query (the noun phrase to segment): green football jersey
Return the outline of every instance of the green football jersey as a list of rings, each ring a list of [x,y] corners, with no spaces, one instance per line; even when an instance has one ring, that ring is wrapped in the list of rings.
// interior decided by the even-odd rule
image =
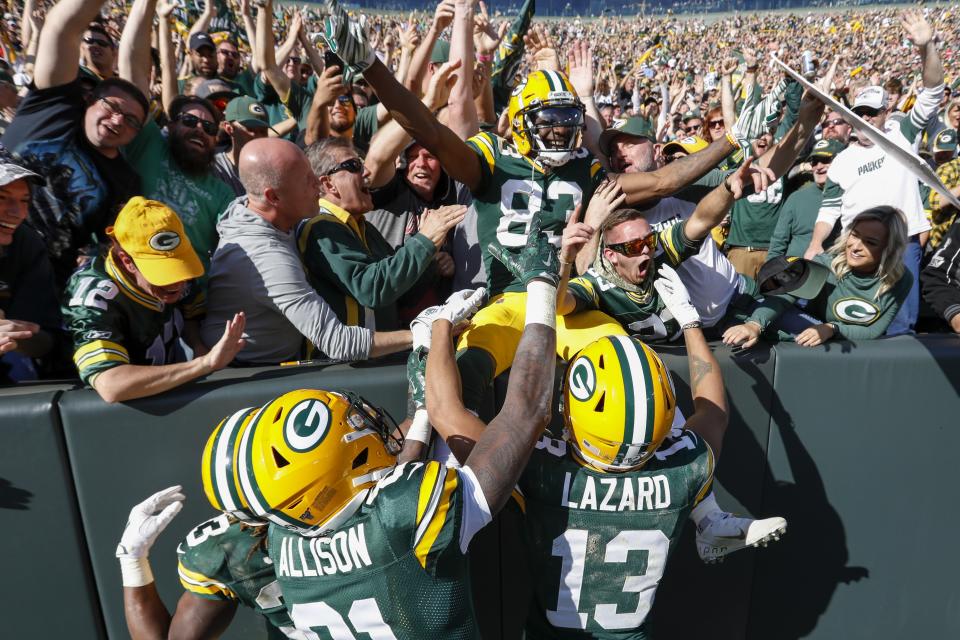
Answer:
[[[434,462],[401,464],[372,489],[356,513],[332,531],[316,537],[307,537],[272,524],[269,535],[269,550],[288,610],[297,628],[316,632],[321,638],[390,640],[411,640],[415,638],[479,638],[473,609],[466,548],[473,534],[491,519],[471,471],[449,468]]]
[[[142,290],[120,269],[114,264],[112,256],[99,257],[73,274],[68,282],[61,309],[65,324],[71,336],[74,350],[73,358],[81,379],[86,383],[95,375],[107,369],[123,364],[146,365],[163,365],[175,361],[179,338],[183,325],[183,317],[175,306],[167,305]]]
[[[188,534],[178,547],[178,572],[182,586],[191,593],[202,598],[237,602],[256,611],[266,619],[270,637],[299,638],[286,610],[272,564],[266,549],[266,530],[242,525],[222,514],[199,525]]]
[[[628,331],[645,342],[661,341],[675,338],[681,331],[680,326],[670,313],[652,285],[660,265],[665,263],[675,267],[685,260],[699,253],[703,240],[695,241],[689,240],[684,233],[686,222],[682,221],[657,232],[657,248],[645,282],[640,292],[628,291],[606,280],[592,268],[582,276],[570,280],[568,289],[577,303],[576,311],[599,310],[614,318]]]
[[[597,638],[606,640],[639,639],[648,638],[647,619],[668,558],[694,505],[708,493],[713,479],[713,455],[708,445],[690,430],[674,429],[651,459],[639,470],[620,473],[605,473],[589,469],[574,458],[566,442],[545,437],[539,441],[519,484],[526,502],[524,525],[534,584],[535,599],[527,621],[527,638]]]
[[[525,291],[524,287],[486,248],[495,241],[508,249],[518,250],[524,246],[534,215],[542,218],[542,228],[554,246],[559,250],[564,226],[578,204],[585,210],[596,187],[607,176],[599,163],[584,147],[577,151],[575,157],[562,166],[546,170],[517,152],[514,146],[503,139],[489,133],[480,133],[468,140],[468,144],[481,159],[482,177],[479,187],[472,193],[477,214],[477,232],[487,274],[488,288],[491,296],[506,291]]]

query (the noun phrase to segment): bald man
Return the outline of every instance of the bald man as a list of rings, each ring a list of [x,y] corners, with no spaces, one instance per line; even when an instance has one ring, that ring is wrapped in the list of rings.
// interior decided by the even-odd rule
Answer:
[[[319,183],[302,151],[293,143],[276,137],[250,141],[240,153],[239,175],[247,194],[231,203],[217,225],[220,241],[211,263],[206,317],[202,329],[203,341],[215,341],[222,334],[224,325],[238,309],[246,313],[245,348],[235,357],[238,364],[275,364],[307,358],[326,358],[344,361],[361,360],[407,349],[411,343],[411,331],[374,332],[362,327],[347,326],[341,323],[328,305],[307,281],[296,247],[294,229],[298,222],[314,216],[318,212]]]

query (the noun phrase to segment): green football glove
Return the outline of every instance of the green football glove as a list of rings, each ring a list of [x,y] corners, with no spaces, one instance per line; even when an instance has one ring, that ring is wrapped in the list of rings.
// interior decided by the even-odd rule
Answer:
[[[322,36],[331,52],[339,56],[347,68],[342,69],[344,83],[350,85],[355,77],[363,73],[376,59],[375,51],[370,45],[364,29],[364,25],[351,19],[337,0],[327,0],[327,8],[329,15],[324,21],[324,32]]]
[[[406,367],[407,379],[411,397],[417,410],[425,408],[425,372],[427,360],[427,349],[420,347],[413,350],[408,358]]]
[[[526,285],[533,280],[540,279],[556,287],[559,283],[559,275],[560,267],[557,251],[550,243],[548,237],[542,230],[542,224],[541,217],[535,216],[532,223],[525,246],[517,254],[506,249],[499,242],[488,244],[488,250],[498,260],[516,277]]]

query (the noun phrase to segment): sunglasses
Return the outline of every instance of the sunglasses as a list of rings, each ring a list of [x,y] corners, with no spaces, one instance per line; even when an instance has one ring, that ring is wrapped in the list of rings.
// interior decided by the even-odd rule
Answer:
[[[810,162],[811,166],[814,167],[819,164],[823,164],[828,165],[832,163],[833,158],[817,157],[813,157]]]
[[[330,176],[341,171],[346,171],[355,174],[359,174],[363,172],[364,166],[362,161],[358,158],[352,158],[340,163],[323,175]]]
[[[724,125],[724,121],[722,120],[713,120],[708,123],[709,128],[722,128]]]
[[[865,116],[872,117],[876,117],[882,110],[869,107],[860,107],[852,112],[861,117]]]
[[[124,112],[105,97],[100,97],[99,101],[110,114],[111,118],[114,118],[119,115],[126,126],[134,130],[139,131],[143,125],[141,121],[135,117]]]
[[[290,56],[287,61],[295,65],[300,65],[302,62],[302,58],[295,56]]]
[[[685,132],[692,133],[694,132],[702,126],[700,123],[696,123],[698,124],[689,124],[686,126],[682,127],[682,128]]]
[[[627,257],[632,257],[642,254],[644,247],[653,251],[656,245],[657,239],[657,233],[651,233],[642,238],[638,238],[620,243],[608,244],[606,245],[609,249]]]
[[[191,114],[184,114],[178,114],[176,120],[188,128],[196,128],[198,123],[207,135],[213,136],[217,134],[219,128],[217,123],[207,120]]]
[[[106,40],[90,37],[81,38],[85,44],[90,45],[95,45],[104,48],[111,48],[113,47],[112,43]]]
[[[839,126],[845,124],[845,120],[838,118],[828,120],[823,123],[824,128],[828,127],[832,127]]]
[[[341,104],[353,104],[353,100],[351,96],[346,94],[343,94],[337,97],[337,102]]]

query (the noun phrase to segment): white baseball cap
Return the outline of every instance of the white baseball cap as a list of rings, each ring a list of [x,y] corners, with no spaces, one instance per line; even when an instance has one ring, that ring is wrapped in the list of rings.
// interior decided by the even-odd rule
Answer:
[[[868,86],[857,94],[852,110],[855,110],[860,107],[867,107],[879,110],[885,109],[887,101],[887,93],[881,86]]]

